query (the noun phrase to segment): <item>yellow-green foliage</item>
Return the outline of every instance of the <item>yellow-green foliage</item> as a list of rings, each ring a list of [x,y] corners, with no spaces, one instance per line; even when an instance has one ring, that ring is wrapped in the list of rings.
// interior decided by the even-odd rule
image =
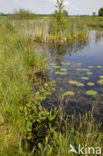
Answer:
[[[23,9],[20,9],[16,11],[12,14],[9,14],[8,17],[10,19],[14,19],[12,20],[16,19],[18,20],[22,20],[27,19],[25,20],[30,19],[31,19],[35,18],[35,14],[34,14],[27,10]]]
[[[64,44],[68,42],[70,43],[73,42],[77,41],[81,42],[82,41],[86,41],[88,38],[88,29],[95,27],[91,25],[97,24],[96,25],[96,29],[100,27],[101,27],[102,30],[103,20],[102,18],[94,17],[66,17],[67,25],[66,23],[65,29],[61,30],[63,31],[59,33],[58,34],[56,30],[55,33],[52,33],[51,30],[55,28],[51,27],[53,28],[50,28],[50,22],[52,17],[51,16],[48,18],[43,18],[37,17],[32,20],[15,20],[15,18],[12,18],[14,19],[9,22],[13,24],[12,25],[16,27],[20,33],[22,32],[27,37],[28,37],[37,42],[40,42],[48,44],[56,44],[56,45],[60,44]],[[7,21],[9,18],[9,16],[4,18],[6,18]],[[55,23],[55,22],[52,21],[53,24],[57,26]],[[1,19],[4,20],[1,22],[5,22],[5,20]]]
[[[60,123],[67,122],[62,120],[58,125],[55,121],[58,110],[54,109],[49,112],[43,107],[40,104],[41,101],[45,99],[47,95],[50,95],[51,87],[54,91],[53,85],[49,84],[45,84],[40,91],[36,92],[36,88],[41,84],[43,80],[43,76],[46,72],[46,59],[42,57],[37,55],[35,51],[35,41],[40,42],[51,43],[51,39],[55,44],[62,43],[71,42],[77,40],[82,40],[87,39],[87,29],[93,27],[102,28],[103,22],[103,18],[93,17],[69,17],[65,20],[68,20],[68,25],[64,31],[61,34],[51,35],[49,31],[49,18],[42,19],[38,18],[34,20],[10,20],[7,17],[0,19],[0,156],[14,156],[35,155],[35,150],[37,153],[37,155],[60,155],[61,152],[63,156],[68,155],[68,147],[70,143],[76,145],[81,142],[90,146],[95,144],[98,146],[103,146],[101,143],[101,138],[103,138],[97,124],[96,123],[93,118],[88,118],[88,115],[81,117],[77,121],[77,116],[72,122],[68,130],[65,126],[65,130],[60,131],[60,128],[63,127]],[[83,87],[85,84],[72,80],[68,83]],[[46,133],[45,140],[41,139],[40,132],[45,129]],[[70,97],[75,94],[76,97],[76,93],[69,91],[64,95]],[[56,71],[55,74],[65,75],[68,74],[64,71]],[[87,71],[88,76],[93,74],[89,69],[85,69],[82,71]],[[34,132],[32,126],[36,121],[37,127]],[[92,95],[95,93],[91,90],[87,92],[88,95]],[[97,83],[102,85],[103,81],[101,78]],[[69,63],[63,63],[62,62],[63,66],[69,65]],[[65,118],[61,116],[61,112],[60,111],[60,120]],[[54,68],[57,68],[59,70],[60,67],[54,65]],[[101,65],[97,67],[102,69]],[[30,151],[31,147],[33,149]]]
[[[77,116],[72,116],[72,118],[69,124],[67,124],[64,120],[64,125],[62,126],[62,130],[61,132],[59,128],[57,130],[52,129],[51,131],[52,137],[51,139],[49,134],[45,139],[44,143],[43,144],[39,143],[39,151],[38,151],[40,156],[42,152],[45,156],[51,155],[49,156],[68,156],[68,152],[69,154],[69,156],[75,156],[76,154],[71,152],[70,154],[69,152],[70,148],[70,144],[76,148],[74,149],[78,149],[78,145],[84,146],[87,145],[87,147],[102,147],[103,143],[102,144],[102,139],[103,135],[101,131],[100,133],[99,127],[100,129],[100,123],[96,124],[95,125],[95,121],[92,112],[90,112],[83,115],[84,116],[79,115],[79,117]],[[63,116],[60,118],[63,123]],[[93,156],[92,152],[91,151],[91,156]],[[57,124],[60,125],[60,122]],[[86,155],[89,156],[89,154]]]
[[[41,77],[36,77],[36,73],[41,72],[41,73],[45,72],[46,67],[45,65],[46,61],[47,60],[42,57],[37,56],[35,52],[34,44],[27,38],[22,34],[20,34],[13,28],[15,28],[11,23],[5,22],[7,23],[2,23],[0,21],[0,73],[0,155],[8,155],[6,156],[13,155],[17,155],[21,154],[18,152],[24,153],[22,150],[21,144],[22,140],[26,133],[26,123],[25,112],[27,108],[26,106],[32,101],[33,101],[35,90],[35,86],[40,82],[42,81]],[[16,152],[17,154],[14,153]]]

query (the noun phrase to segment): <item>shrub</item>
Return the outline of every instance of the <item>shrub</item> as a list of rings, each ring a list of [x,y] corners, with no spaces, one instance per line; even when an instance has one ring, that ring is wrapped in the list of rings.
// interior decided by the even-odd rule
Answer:
[[[9,15],[8,17],[11,19],[19,19],[17,20],[24,19],[33,19],[35,16],[36,15],[27,10],[23,9],[20,9],[14,12],[14,13]]]
[[[102,7],[99,11],[99,16],[103,16],[103,9]]]
[[[63,7],[64,9],[63,0],[57,0],[57,5],[56,6],[57,10],[55,12],[52,16],[50,24],[50,33],[55,33],[53,34],[58,33],[62,33],[65,28],[66,24],[66,21],[64,17],[64,12]]]
[[[68,12],[65,10],[63,10],[63,15],[66,17],[68,17]]]

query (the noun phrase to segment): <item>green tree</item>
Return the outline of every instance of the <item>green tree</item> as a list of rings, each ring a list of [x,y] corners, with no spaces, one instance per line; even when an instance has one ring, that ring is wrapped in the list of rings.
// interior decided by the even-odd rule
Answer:
[[[55,12],[52,17],[52,19],[50,25],[50,32],[55,33],[53,32],[58,33],[62,32],[60,33],[62,33],[65,28],[67,21],[65,20],[64,13],[63,15],[64,9],[63,0],[57,0],[56,8]]]
[[[99,13],[99,16],[103,16],[103,8],[101,8],[98,13]]]
[[[66,17],[68,17],[68,13],[64,8],[63,13],[63,15]]]

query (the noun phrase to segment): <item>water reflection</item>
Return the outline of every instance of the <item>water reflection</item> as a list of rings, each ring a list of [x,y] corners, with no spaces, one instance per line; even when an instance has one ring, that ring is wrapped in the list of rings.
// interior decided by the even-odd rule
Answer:
[[[46,52],[45,54],[47,58],[49,67],[48,72],[48,81],[51,80],[56,80],[56,91],[52,93],[52,95],[47,97],[46,101],[45,102],[45,106],[51,107],[52,106],[58,106],[63,105],[63,108],[65,108],[65,110],[70,116],[74,111],[74,110],[79,113],[79,112],[83,113],[82,112],[90,110],[94,107],[94,111],[96,115],[100,116],[102,119],[103,115],[103,85],[97,84],[98,80],[100,80],[100,76],[103,75],[103,33],[102,33],[98,31],[91,31],[89,35],[89,40],[84,42],[77,42],[73,44],[69,44],[61,47],[62,46],[56,47],[52,46],[46,47],[40,47],[39,45],[39,52],[41,48],[43,50]],[[69,95],[67,96],[63,96],[66,91],[71,91],[75,93],[74,97]],[[83,84],[84,85],[78,86],[69,83],[69,81],[77,81]],[[92,91],[92,93],[96,91],[98,93],[95,95],[87,95],[86,92],[88,91]],[[81,79],[81,77],[88,77],[88,79]],[[67,73],[63,75],[63,70]],[[91,84],[95,84],[93,85],[88,85],[88,83]]]

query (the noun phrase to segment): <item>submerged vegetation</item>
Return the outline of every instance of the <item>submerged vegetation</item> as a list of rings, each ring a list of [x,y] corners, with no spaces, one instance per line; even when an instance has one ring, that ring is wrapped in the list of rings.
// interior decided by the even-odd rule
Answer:
[[[77,63],[73,66],[71,62],[64,62],[61,59],[61,64],[55,64],[51,63],[50,65],[56,77],[61,76],[64,82],[66,75],[68,78],[68,85],[73,86],[75,89],[71,87],[61,93],[57,100],[59,101],[59,106],[56,105],[52,107],[47,106],[45,100],[51,95],[56,93],[56,81],[48,82],[48,70],[47,59],[43,55],[39,55],[36,50],[36,44],[44,43],[44,45],[63,45],[69,43],[87,41],[89,35],[87,30],[94,29],[103,28],[103,19],[99,17],[68,17],[63,5],[63,0],[57,0],[57,9],[53,15],[48,17],[38,17],[28,11],[21,9],[13,14],[4,18],[0,18],[0,89],[0,156],[26,156],[24,155],[33,156],[68,156],[68,155],[70,148],[70,144],[75,145],[76,149],[79,143],[91,147],[103,146],[103,134],[101,128],[101,123],[97,122],[94,116],[94,105],[91,111],[83,114],[75,113],[74,109],[70,115],[66,114],[67,109],[64,105],[64,99],[66,104],[68,99],[77,100],[76,97],[81,94],[80,89],[86,86],[90,89],[83,91],[84,96],[90,96],[91,99],[99,95],[98,91],[90,88],[99,85],[103,85],[103,75],[99,75],[99,79],[96,83],[89,81],[93,74],[94,66],[82,67],[82,63]],[[77,71],[85,75],[80,75],[79,79],[72,79],[71,75],[68,76],[68,71],[75,67],[75,75]],[[97,70],[102,70],[103,66],[96,66]],[[72,156],[75,154],[71,153],[69,155]]]

